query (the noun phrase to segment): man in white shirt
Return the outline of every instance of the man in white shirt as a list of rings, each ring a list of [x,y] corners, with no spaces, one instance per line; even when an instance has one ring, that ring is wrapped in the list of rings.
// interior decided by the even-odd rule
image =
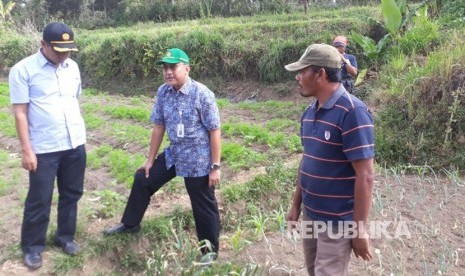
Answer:
[[[25,265],[32,270],[42,266],[41,253],[45,247],[47,229],[49,221],[54,184],[56,178],[59,194],[57,228],[54,241],[69,255],[75,255],[80,249],[74,238],[76,230],[77,204],[83,193],[83,185],[86,162],[86,134],[84,122],[80,112],[78,98],[81,93],[81,80],[78,65],[69,58],[71,51],[78,51],[74,42],[74,33],[66,24],[55,22],[47,25],[44,30],[40,48],[38,52],[18,62],[11,70],[9,76],[10,99],[13,107],[17,131],[22,151],[22,167],[29,171],[29,189],[25,205],[21,236],[21,248],[23,252]]]

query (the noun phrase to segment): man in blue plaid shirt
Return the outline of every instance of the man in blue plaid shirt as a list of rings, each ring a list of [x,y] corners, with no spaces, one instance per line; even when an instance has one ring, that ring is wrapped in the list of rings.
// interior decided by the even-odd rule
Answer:
[[[156,63],[163,66],[163,72],[165,83],[159,87],[155,104],[150,119],[154,124],[147,162],[136,172],[132,189],[123,217],[120,224],[104,231],[105,236],[121,233],[134,233],[140,231],[140,223],[150,201],[151,196],[166,183],[176,176],[184,177],[186,188],[190,197],[199,241],[208,240],[211,244],[211,250],[207,246],[201,251],[205,254],[209,252],[218,253],[220,224],[217,201],[214,194],[215,186],[220,180],[220,169],[221,137],[219,113],[214,94],[204,85],[194,80],[189,77],[189,58],[185,52],[177,48],[168,50],[164,57]],[[170,145],[161,153],[157,156],[165,131],[169,137]]]

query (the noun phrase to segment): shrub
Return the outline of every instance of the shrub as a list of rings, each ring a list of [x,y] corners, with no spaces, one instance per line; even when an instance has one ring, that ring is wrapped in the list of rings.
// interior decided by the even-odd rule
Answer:
[[[22,36],[18,34],[12,32],[8,32],[8,33],[0,35],[0,70],[5,73],[9,71],[9,68],[19,61],[37,51],[39,47],[39,40],[34,40],[34,38]]]
[[[465,168],[464,158],[465,130],[465,109],[462,104],[465,100],[465,65],[465,52],[462,47],[455,46],[461,44],[461,38],[458,31],[447,37],[447,41],[440,50],[429,54],[422,66],[410,66],[392,83],[392,90],[387,90],[389,95],[385,95],[381,98],[382,103],[376,114],[376,150],[378,162],[394,165],[401,163],[409,163],[417,165],[427,164],[433,167],[446,167],[450,165]],[[385,69],[390,71],[390,66]]]
[[[461,0],[438,0],[439,9],[440,9],[444,17],[444,21],[448,22],[448,23],[461,25],[463,26],[465,22],[465,2]]]

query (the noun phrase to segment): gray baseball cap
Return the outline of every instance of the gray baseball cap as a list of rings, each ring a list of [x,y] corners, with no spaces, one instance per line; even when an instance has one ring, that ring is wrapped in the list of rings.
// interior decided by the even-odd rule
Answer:
[[[341,56],[337,49],[331,45],[323,44],[313,44],[308,46],[306,50],[299,60],[290,64],[284,66],[287,71],[298,71],[312,65],[330,68],[341,68],[342,61]]]

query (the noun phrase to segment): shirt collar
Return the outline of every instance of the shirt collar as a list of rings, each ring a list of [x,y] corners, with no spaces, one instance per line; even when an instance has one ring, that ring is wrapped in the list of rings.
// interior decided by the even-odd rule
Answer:
[[[49,62],[45,57],[42,52],[40,48],[38,51],[38,62],[40,66],[40,67],[44,67],[48,62],[49,64]]]
[[[191,88],[193,84],[193,82],[191,78],[189,77],[188,76],[185,82],[181,88],[178,91],[186,95],[188,95]],[[176,92],[176,90],[172,85],[170,88],[171,91]]]
[[[344,94],[345,90],[342,84],[340,84],[337,89],[333,92],[330,98],[328,99],[324,105],[319,108],[328,109],[329,109],[333,108],[338,99]],[[318,106],[318,101],[315,101],[313,104],[313,109],[316,109]]]
[[[38,62],[40,67],[44,67],[45,65],[50,64],[54,66],[43,54],[40,48],[38,51]],[[68,66],[68,62],[66,59],[64,62],[60,64],[60,68],[61,67],[67,68]]]

